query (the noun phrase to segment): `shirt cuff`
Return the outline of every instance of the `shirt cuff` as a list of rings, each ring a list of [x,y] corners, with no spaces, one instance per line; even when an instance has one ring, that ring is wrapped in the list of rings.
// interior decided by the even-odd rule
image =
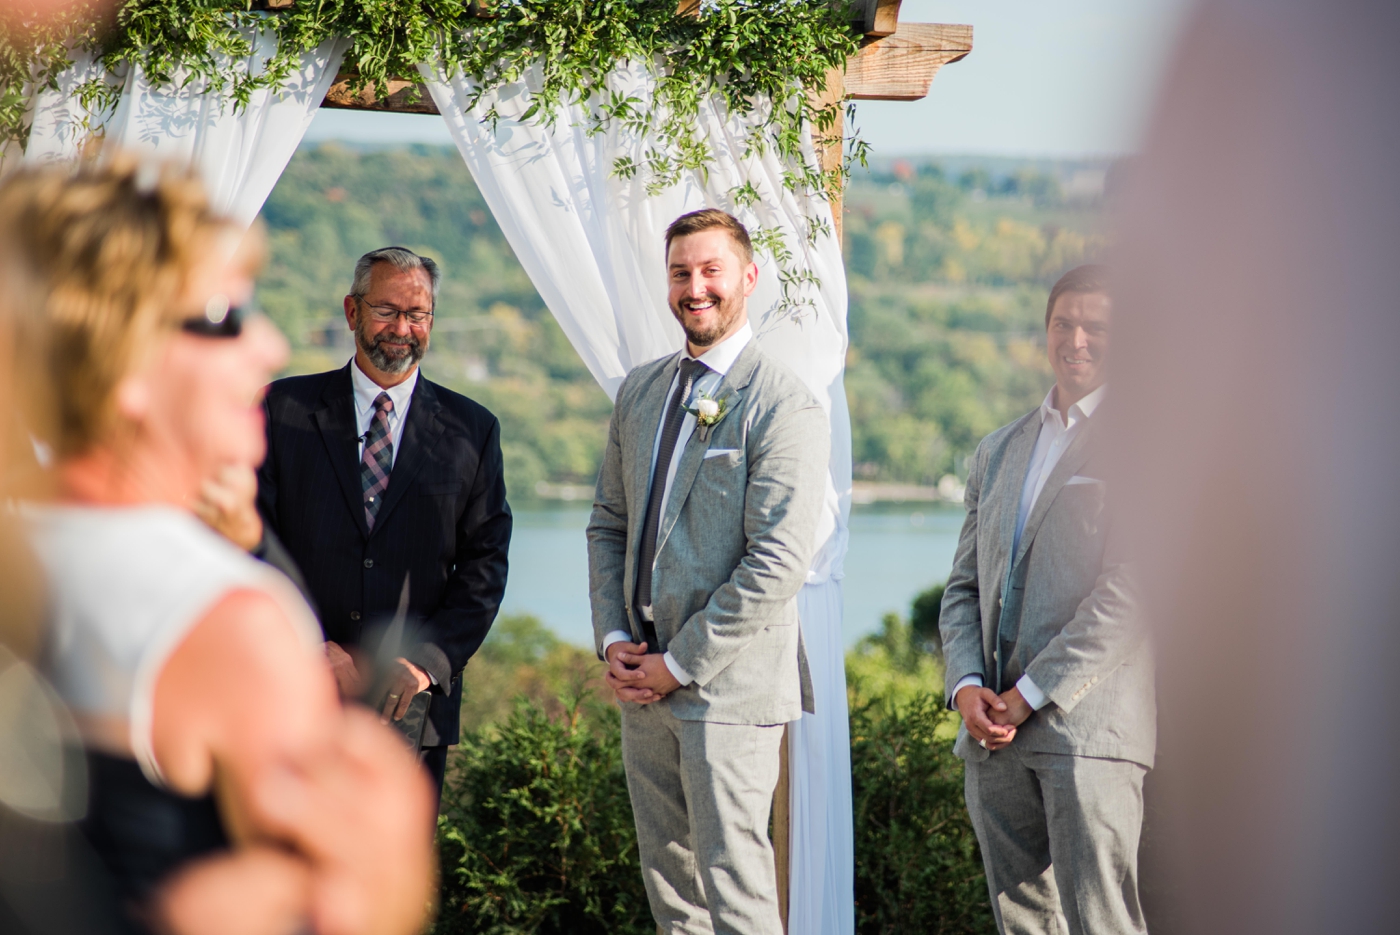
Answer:
[[[620,630],[609,631],[602,641],[602,652],[604,659],[606,659],[607,649],[612,645],[619,642],[632,642],[632,637],[630,633]]]
[[[690,684],[694,681],[693,677],[676,661],[672,654],[668,651],[663,656],[663,660],[667,668],[682,686],[686,686]]]
[[[947,701],[948,709],[957,710],[955,700],[959,691],[968,686],[982,687],[984,682],[981,676],[977,674],[971,674],[964,677],[955,685],[953,691],[949,695]]]
[[[1017,689],[1030,707],[1034,710],[1040,710],[1048,704],[1049,700],[1037,685],[1028,676],[1023,674],[1016,684]]]
[[[403,655],[406,660],[428,675],[432,687],[444,690],[452,679],[452,670],[450,661],[441,648],[431,643],[423,643],[413,647]]]

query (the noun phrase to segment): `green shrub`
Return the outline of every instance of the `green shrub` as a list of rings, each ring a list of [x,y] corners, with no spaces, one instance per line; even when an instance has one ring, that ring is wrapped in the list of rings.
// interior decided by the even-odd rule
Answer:
[[[919,696],[942,690],[942,665],[938,658],[923,651],[910,626],[900,615],[892,612],[882,616],[880,631],[862,637],[847,653],[845,663],[849,705],[853,711],[874,700],[898,707],[905,706]]]
[[[611,710],[612,693],[603,682],[604,667],[593,652],[562,641],[533,615],[519,614],[499,616],[483,645],[465,668],[461,717],[462,731],[478,731],[508,719],[521,698],[532,700],[552,717],[562,717],[567,706],[562,699],[584,697],[585,727],[601,722],[594,710]]]
[[[467,671],[462,742],[451,762],[437,834],[443,879],[438,935],[587,935],[600,932],[647,935],[654,933],[638,861],[633,819],[621,759],[619,718],[596,679],[602,668],[591,653],[561,643],[535,619],[503,617]],[[864,637],[847,655],[854,799],[857,931],[862,935],[986,933],[994,929],[980,857],[963,801],[961,763],[950,751],[958,720],[943,707],[940,661],[929,652],[929,616],[936,622],[937,587],[916,598],[910,623],[897,614],[885,615],[880,632]]]
[[[930,691],[901,706],[886,699],[873,699],[854,709],[851,718],[851,748],[855,836],[856,931],[862,935],[995,933],[979,848],[963,801],[963,764],[953,754],[948,728],[951,716],[944,707],[942,694]]]
[[[942,659],[942,642],[938,625],[942,600],[945,590],[945,584],[939,583],[918,594],[912,601],[910,618],[911,638],[923,652]]]
[[[632,814],[621,759],[619,722],[616,714],[592,707],[586,726],[579,701],[566,705],[563,716],[553,717],[537,702],[522,699],[507,720],[463,736],[446,785],[437,832],[442,872],[442,896],[436,935],[577,935],[654,932],[639,867]]]

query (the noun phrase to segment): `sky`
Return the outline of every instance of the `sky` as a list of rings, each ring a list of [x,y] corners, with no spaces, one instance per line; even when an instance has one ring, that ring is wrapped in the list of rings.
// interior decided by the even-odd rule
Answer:
[[[875,155],[942,153],[1069,157],[1133,152],[1151,113],[1152,100],[1189,6],[1188,0],[904,0],[900,21],[973,24],[974,48],[968,57],[939,71],[927,98],[916,102],[859,102],[856,122]],[[306,139],[451,143],[446,128],[439,117],[321,109],[313,121]]]

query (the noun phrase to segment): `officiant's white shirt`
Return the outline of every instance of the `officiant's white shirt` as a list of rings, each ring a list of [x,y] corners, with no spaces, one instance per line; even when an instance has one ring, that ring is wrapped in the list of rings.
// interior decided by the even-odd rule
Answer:
[[[1013,562],[1027,520],[1048,478],[1067,449],[1104,398],[1106,387],[1105,383],[1070,407],[1067,421],[1054,405],[1055,388],[1051,387],[1040,408],[1041,428],[1027,472],[1019,504],[1012,550]],[[1041,710],[1048,702],[1048,698],[1027,675],[1022,675],[1015,685],[1027,703],[1033,710]],[[961,689],[970,685],[980,687],[985,683],[980,675],[972,674],[961,679],[948,697],[948,707],[956,708],[955,699]]]
[[[695,402],[701,394],[712,395],[753,337],[752,326],[747,323],[733,334],[695,358],[683,351],[681,360],[696,360],[705,365],[709,370],[694,382],[690,395],[683,403],[688,408],[694,408]],[[688,411],[683,418],[664,484],[659,515],[664,517],[680,460],[679,453],[683,451],[696,426],[696,416]],[[662,658],[670,672],[684,687],[694,680],[667,651]],[[654,474],[667,413],[664,406],[654,440],[650,471]],[[617,642],[632,642],[632,634],[619,630],[609,632],[603,642],[604,657],[609,646]],[[667,401],[676,392],[679,379],[679,366],[666,392]],[[653,558],[653,574],[656,568]]]
[[[400,384],[387,389],[382,388],[361,370],[356,359],[352,358],[350,367],[359,442],[359,453],[362,460],[366,436],[371,426],[374,414],[374,401],[381,392],[387,393],[393,404],[393,409],[388,415],[392,450],[391,469],[398,455],[414,388],[419,375],[419,368],[415,366],[412,374]]]

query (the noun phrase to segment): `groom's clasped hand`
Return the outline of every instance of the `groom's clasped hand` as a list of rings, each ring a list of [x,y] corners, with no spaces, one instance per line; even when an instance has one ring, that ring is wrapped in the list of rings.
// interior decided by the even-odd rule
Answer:
[[[997,750],[1007,746],[1015,739],[1017,728],[1029,718],[1033,710],[1015,687],[1000,695],[988,688],[969,685],[958,692],[954,702],[970,734],[984,749]]]
[[[645,641],[641,643],[618,642],[609,645],[606,653],[608,665],[605,680],[620,700],[642,704],[648,704],[665,697],[681,685],[668,669],[661,654],[647,653],[648,645]]]

